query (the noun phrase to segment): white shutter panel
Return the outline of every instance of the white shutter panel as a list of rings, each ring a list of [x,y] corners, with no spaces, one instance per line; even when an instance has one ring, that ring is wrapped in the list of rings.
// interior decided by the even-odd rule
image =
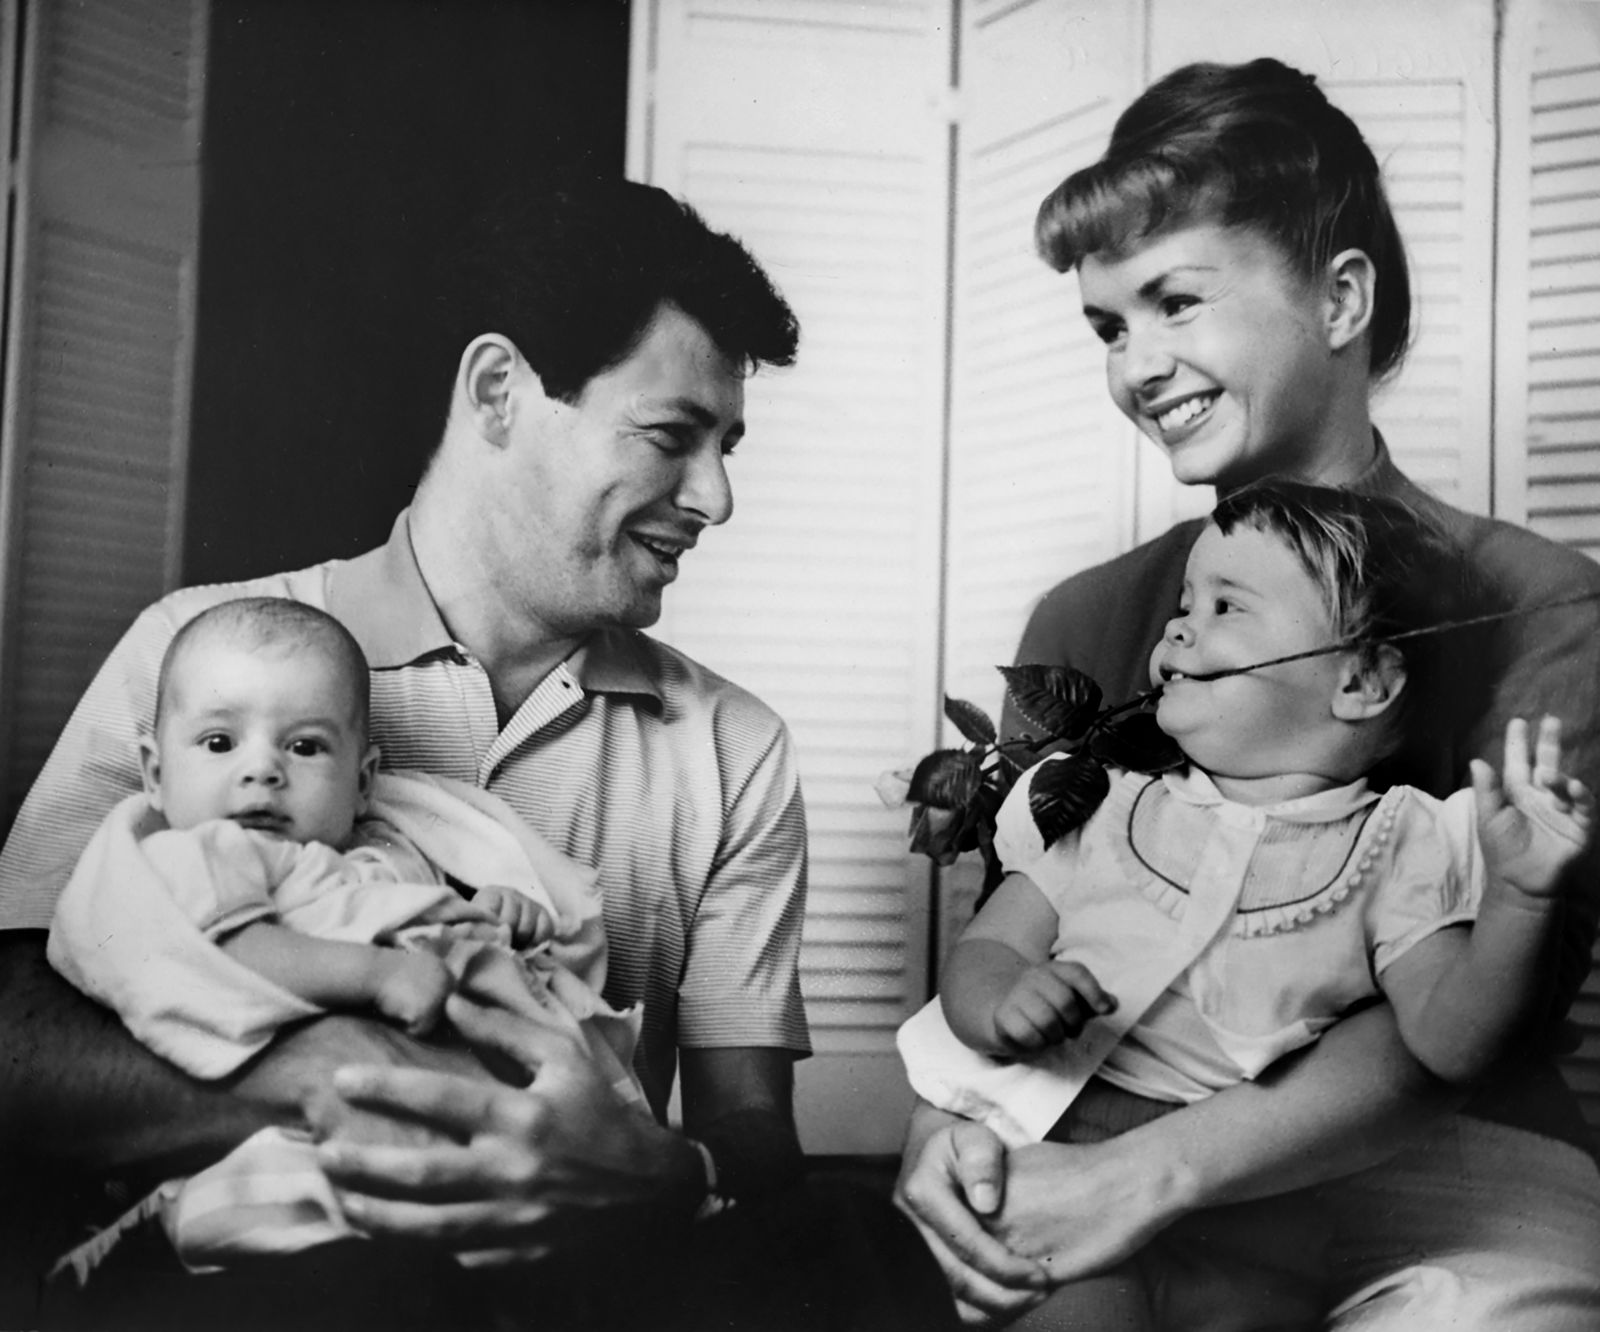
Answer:
[[[978,0],[968,11],[963,35],[953,354],[948,614],[945,623],[949,694],[973,701],[997,718],[1004,691],[996,665],[1011,662],[1031,605],[1055,582],[1130,545],[1135,434],[1110,402],[1104,379],[1104,353],[1082,317],[1076,277],[1058,275],[1034,252],[1033,223],[1040,201],[1064,176],[1101,156],[1116,115],[1138,89],[1140,28],[1137,2],[1013,5],[1002,0]]]
[[[925,992],[927,865],[905,853],[906,813],[882,809],[872,791],[877,774],[928,748],[934,736],[946,135],[939,94],[947,57],[939,0],[813,1],[776,6],[756,0],[658,0],[639,16],[653,35],[654,65],[635,66],[633,173],[683,196],[747,243],[796,308],[803,330],[797,367],[758,373],[747,385],[749,436],[730,463],[737,508],[730,526],[707,534],[669,595],[661,636],[760,695],[789,722],[797,742],[811,826],[811,892],[801,972],[818,1057],[799,1065],[799,1118],[808,1151],[885,1153],[898,1149],[910,1096],[891,1043],[894,1029]]]
[[[1501,397],[1497,498],[1501,515],[1524,523],[1541,534],[1600,558],[1600,286],[1600,4],[1578,0],[1531,0],[1512,6],[1507,18],[1504,105],[1501,354],[1496,385]],[[1600,953],[1597,947],[1596,964],[1569,1015],[1582,1033],[1581,1046],[1561,1063],[1591,1125],[1600,1130]]]
[[[1415,349],[1400,375],[1376,398],[1374,415],[1402,469],[1447,501],[1484,513],[1489,507],[1494,166],[1494,9],[1486,0],[1327,0],[1289,5],[1242,4],[1227,0],[1152,0],[1151,71],[1153,77],[1194,59],[1239,60],[1272,55],[1317,76],[1331,100],[1352,115],[1381,163],[1412,267]]]
[[[29,6],[16,186],[16,240],[9,286],[3,437],[0,441],[0,542],[7,629],[0,675],[7,803],[14,809],[98,663],[136,612],[172,584],[177,570],[189,394],[197,236],[200,117],[205,0],[84,0]]]

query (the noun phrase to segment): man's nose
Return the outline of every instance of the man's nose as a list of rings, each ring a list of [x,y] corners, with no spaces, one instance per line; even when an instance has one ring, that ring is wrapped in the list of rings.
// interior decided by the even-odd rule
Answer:
[[[709,442],[688,456],[675,500],[680,509],[699,518],[704,526],[714,526],[727,522],[733,511],[733,497],[724,457],[719,443]]]

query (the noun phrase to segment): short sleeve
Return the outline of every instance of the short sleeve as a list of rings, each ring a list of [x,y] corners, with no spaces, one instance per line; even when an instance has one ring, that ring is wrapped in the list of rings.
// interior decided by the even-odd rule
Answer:
[[[1414,945],[1446,926],[1469,923],[1475,918],[1483,887],[1483,866],[1477,843],[1473,794],[1469,788],[1440,801],[1414,790],[1408,790],[1397,813],[1389,844],[1368,906],[1368,928],[1374,972],[1379,975]]]

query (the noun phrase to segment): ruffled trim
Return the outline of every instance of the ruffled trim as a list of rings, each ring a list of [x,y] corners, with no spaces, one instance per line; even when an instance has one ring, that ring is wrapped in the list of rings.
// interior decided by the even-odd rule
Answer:
[[[1406,788],[1395,787],[1384,793],[1364,819],[1364,825],[1356,834],[1350,854],[1330,881],[1307,898],[1281,905],[1236,910],[1228,930],[1231,937],[1252,938],[1278,934],[1305,927],[1338,909],[1358,892],[1379,861],[1382,850],[1392,839]],[[1114,854],[1146,899],[1174,921],[1182,918],[1189,900],[1189,892],[1156,873],[1139,856],[1131,840],[1132,814],[1156,778],[1141,785],[1114,786],[1104,808],[1112,817]]]

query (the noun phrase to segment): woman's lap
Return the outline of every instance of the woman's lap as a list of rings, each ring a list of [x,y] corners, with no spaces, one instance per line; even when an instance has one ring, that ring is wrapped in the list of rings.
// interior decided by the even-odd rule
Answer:
[[[1589,1332],[1600,1327],[1600,1172],[1589,1154],[1567,1143],[1459,1114],[1430,1131],[1425,1138],[1384,1166],[1316,1190],[1315,1199],[1327,1212],[1336,1238],[1329,1254],[1334,1306],[1328,1326],[1343,1332],[1448,1328],[1455,1332],[1513,1328],[1520,1332]]]
[[[1600,1172],[1587,1152],[1558,1140],[1459,1114],[1431,1128],[1421,1140],[1384,1165],[1315,1190],[1195,1213],[1165,1231],[1136,1259],[1161,1327],[1198,1332],[1282,1332],[1327,1328],[1332,1332],[1502,1332],[1593,1332],[1600,1327]],[[1092,1129],[1077,1140],[1106,1136]]]

